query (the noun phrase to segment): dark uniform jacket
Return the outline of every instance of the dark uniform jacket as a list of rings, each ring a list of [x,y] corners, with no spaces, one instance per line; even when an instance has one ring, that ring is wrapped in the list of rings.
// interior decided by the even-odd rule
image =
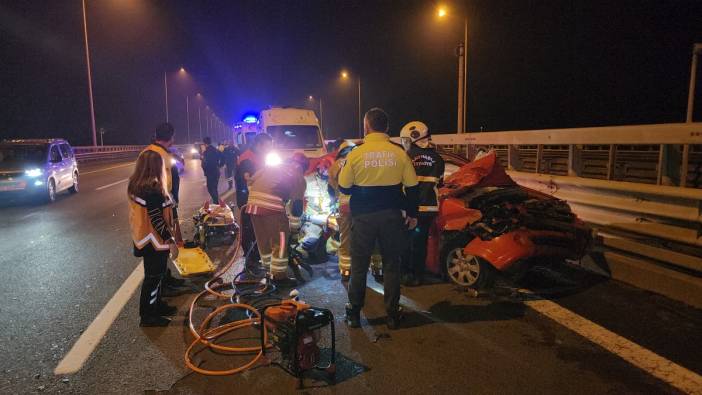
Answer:
[[[419,184],[419,206],[418,210],[420,214],[433,213],[438,212],[438,187],[442,184],[445,165],[442,157],[438,154],[433,146],[422,148],[413,143],[408,153],[416,173]]]
[[[202,155],[202,161],[201,165],[204,172],[206,176],[220,173],[219,170],[222,164],[222,154],[214,146],[208,145]]]

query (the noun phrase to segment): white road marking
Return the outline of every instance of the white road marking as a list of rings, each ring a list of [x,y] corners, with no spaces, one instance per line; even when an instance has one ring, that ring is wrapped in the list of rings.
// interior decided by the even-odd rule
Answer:
[[[702,394],[702,376],[695,373],[665,358],[574,313],[549,300],[536,299],[524,301],[527,306],[572,331],[584,337],[595,344],[614,354],[651,375],[688,394]]]
[[[95,189],[97,190],[101,190],[117,185],[125,182],[129,180],[129,179],[127,178],[120,180],[97,188]]]
[[[616,334],[549,300],[541,299],[535,294],[528,290],[522,289],[521,293],[529,295],[534,298],[523,302],[527,306],[550,319],[619,357],[638,368],[683,392],[689,394],[702,394],[702,376],[659,355],[623,337]],[[422,308],[412,300],[402,294],[400,303],[422,314]],[[384,291],[382,287],[372,285],[370,281],[367,286],[382,295]],[[426,316],[438,323],[430,314]]]
[[[114,295],[79,338],[68,353],[59,363],[54,372],[55,375],[71,374],[79,371],[100,342],[119,314],[129,300],[144,278],[143,265],[140,263],[130,275]]]
[[[101,172],[113,169],[125,167],[130,166],[131,166],[135,163],[129,163],[127,164],[126,164],[115,166],[110,167],[102,169],[94,170],[86,172],[80,172],[80,175],[85,175],[94,173]]]

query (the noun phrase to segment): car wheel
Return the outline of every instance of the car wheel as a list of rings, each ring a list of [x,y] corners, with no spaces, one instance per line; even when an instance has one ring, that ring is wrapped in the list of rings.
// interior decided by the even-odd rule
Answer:
[[[494,278],[494,269],[487,261],[479,257],[472,255],[466,255],[463,251],[465,245],[453,245],[448,247],[444,255],[443,261],[445,266],[446,274],[449,280],[454,283],[461,286],[477,289],[482,289],[487,288],[492,285]]]
[[[73,185],[69,188],[69,192],[72,194],[74,194],[78,192],[79,190],[79,185],[78,174],[79,173],[75,172],[73,174]]]
[[[56,187],[55,182],[53,179],[49,179],[47,186],[47,191],[45,197],[45,199],[47,203],[51,203],[55,202],[56,198]]]

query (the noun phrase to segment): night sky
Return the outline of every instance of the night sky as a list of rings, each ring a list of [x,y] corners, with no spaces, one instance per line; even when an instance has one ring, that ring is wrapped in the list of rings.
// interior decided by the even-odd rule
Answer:
[[[182,143],[186,137],[185,96],[191,95],[191,133],[198,136],[197,107],[208,105],[224,120],[233,124],[247,111],[258,111],[270,105],[316,106],[306,101],[309,94],[323,99],[325,132],[328,138],[355,136],[358,130],[356,81],[340,81],[339,72],[346,68],[354,79],[361,76],[363,110],[377,105],[389,111],[393,135],[409,120],[424,120],[435,132],[450,132],[456,129],[456,45],[462,40],[463,14],[469,17],[468,128],[489,131],[685,121],[692,44],[702,41],[702,1],[564,0],[479,0],[445,3],[456,18],[439,21],[435,16],[437,1],[396,1],[214,1],[88,0],[88,24],[92,60],[97,126],[106,130],[105,144],[145,143],[156,124],[164,120],[163,72],[168,72],[170,115]],[[90,143],[87,90],[80,0],[0,0],[0,137],[66,137],[76,146]],[[702,93],[697,94],[696,119],[702,119]],[[194,92],[203,92],[205,102],[194,99]],[[189,71],[185,78],[177,72],[181,65]]]

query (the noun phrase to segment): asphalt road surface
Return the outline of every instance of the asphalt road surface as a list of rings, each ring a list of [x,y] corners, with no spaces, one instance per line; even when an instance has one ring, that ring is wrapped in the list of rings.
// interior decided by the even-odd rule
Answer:
[[[308,393],[419,393],[541,393],[702,393],[702,312],[666,298],[574,270],[561,268],[533,273],[524,285],[532,291],[517,291],[502,286],[492,294],[475,298],[449,284],[439,283],[404,289],[402,303],[408,315],[400,330],[388,331],[383,323],[382,286],[370,280],[362,329],[349,330],[342,322],[345,291],[333,262],[315,266],[315,275],[299,289],[302,299],[311,304],[330,308],[336,316],[338,369],[336,385],[323,380],[307,380]],[[133,168],[129,162],[81,168],[81,192],[76,195],[62,195],[54,205],[35,205],[20,201],[1,203],[0,208],[0,393],[69,393],[90,394],[121,393],[134,394],[295,393],[295,380],[277,366],[260,366],[237,376],[211,377],[193,373],[184,367],[183,353],[192,340],[187,328],[188,294],[171,300],[181,311],[168,328],[139,328],[137,293],[126,293],[124,308],[106,312],[123,289],[138,283],[139,260],[131,255],[126,198],[126,180]],[[181,183],[181,213],[187,238],[187,220],[207,196],[198,161],[189,161]],[[85,331],[93,333],[95,326],[104,326],[105,332],[88,350],[88,357],[75,374],[53,374]],[[240,357],[213,354],[206,351],[195,355],[201,367],[226,370],[244,362]],[[218,264],[227,258],[228,248],[214,248],[211,255]]]

